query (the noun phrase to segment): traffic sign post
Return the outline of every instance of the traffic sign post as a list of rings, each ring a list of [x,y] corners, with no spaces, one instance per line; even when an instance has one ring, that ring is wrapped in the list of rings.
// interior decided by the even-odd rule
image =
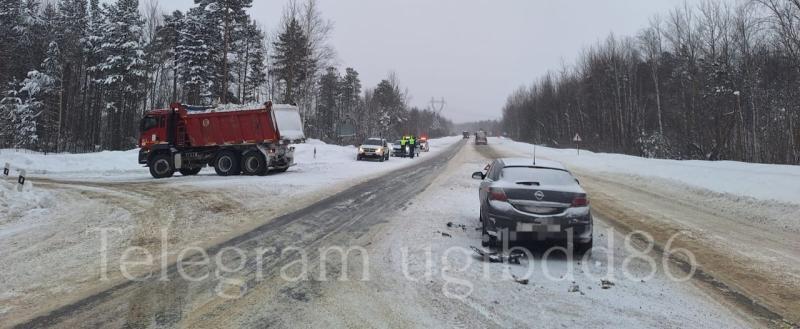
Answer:
[[[580,144],[582,141],[582,140],[579,134],[577,132],[574,138],[573,137],[573,142],[575,142],[576,146],[578,156],[580,153]]]

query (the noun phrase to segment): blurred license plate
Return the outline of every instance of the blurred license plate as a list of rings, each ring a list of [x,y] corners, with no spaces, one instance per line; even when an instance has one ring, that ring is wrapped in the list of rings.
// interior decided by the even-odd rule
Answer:
[[[549,232],[556,233],[561,231],[560,225],[548,225],[528,223],[519,223],[518,222],[516,232]]]

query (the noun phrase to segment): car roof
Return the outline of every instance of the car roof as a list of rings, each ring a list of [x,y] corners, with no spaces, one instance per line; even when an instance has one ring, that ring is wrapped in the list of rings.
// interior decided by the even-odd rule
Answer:
[[[556,161],[541,159],[537,159],[534,164],[533,158],[502,158],[497,160],[502,162],[504,167],[530,167],[550,169],[554,169],[559,170],[568,171],[566,167],[561,163]]]

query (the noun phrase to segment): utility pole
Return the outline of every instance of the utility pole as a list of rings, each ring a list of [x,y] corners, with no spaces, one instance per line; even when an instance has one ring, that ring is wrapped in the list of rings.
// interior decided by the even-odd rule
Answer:
[[[437,100],[434,98],[431,99],[430,104],[430,110],[435,114],[434,119],[433,125],[432,129],[440,129],[441,125],[439,118],[446,105],[446,100],[442,97],[441,100]]]

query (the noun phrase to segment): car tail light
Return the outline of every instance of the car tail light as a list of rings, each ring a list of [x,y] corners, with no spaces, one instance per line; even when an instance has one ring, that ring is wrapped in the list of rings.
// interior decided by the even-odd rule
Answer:
[[[571,205],[573,207],[584,207],[589,205],[589,201],[587,197],[583,196],[579,196],[574,198]]]
[[[489,191],[489,200],[499,201],[506,202],[508,201],[508,198],[503,189],[497,188],[490,188]]]

